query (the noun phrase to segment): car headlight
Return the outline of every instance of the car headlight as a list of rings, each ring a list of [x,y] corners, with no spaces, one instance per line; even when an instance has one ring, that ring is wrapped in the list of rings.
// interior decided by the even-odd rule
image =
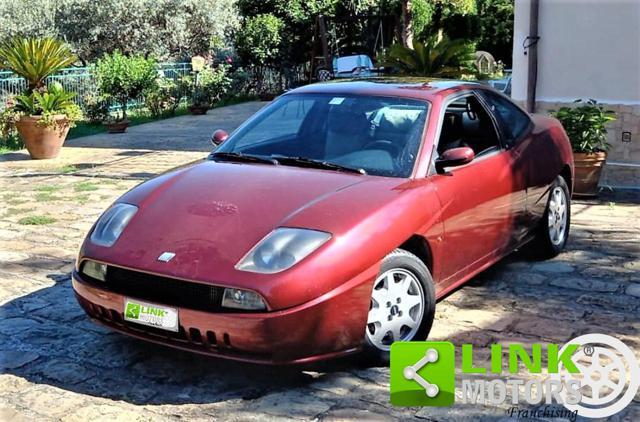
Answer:
[[[138,210],[136,206],[124,203],[117,203],[108,209],[99,219],[90,237],[91,242],[97,245],[108,247],[112,246],[117,240],[126,226]]]
[[[250,291],[239,289],[229,288],[225,288],[223,296],[222,305],[223,307],[228,308],[250,310],[266,310],[266,305],[261,297],[256,293]]]
[[[303,259],[314,251],[331,238],[331,234],[325,232],[307,229],[291,228],[277,228],[258,243],[235,267],[237,270],[259,273],[271,274],[283,271],[291,267]]]
[[[106,281],[107,265],[90,260],[87,260],[83,263],[81,272],[85,275],[93,279],[101,281]]]

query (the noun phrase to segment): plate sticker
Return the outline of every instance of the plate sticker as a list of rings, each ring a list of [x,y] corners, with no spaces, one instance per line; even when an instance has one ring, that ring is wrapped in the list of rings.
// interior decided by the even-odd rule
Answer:
[[[329,105],[338,105],[342,104],[342,103],[345,99],[345,97],[335,97],[330,100]]]
[[[152,304],[135,300],[125,299],[125,311],[124,316],[125,320],[145,325],[159,328],[171,331],[179,332],[178,313],[177,309],[160,305]]]

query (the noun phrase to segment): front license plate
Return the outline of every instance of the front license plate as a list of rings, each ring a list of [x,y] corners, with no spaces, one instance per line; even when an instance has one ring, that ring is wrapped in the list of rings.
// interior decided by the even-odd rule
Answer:
[[[124,317],[125,320],[170,331],[179,332],[178,315],[178,310],[170,307],[138,301],[139,300],[126,299]]]

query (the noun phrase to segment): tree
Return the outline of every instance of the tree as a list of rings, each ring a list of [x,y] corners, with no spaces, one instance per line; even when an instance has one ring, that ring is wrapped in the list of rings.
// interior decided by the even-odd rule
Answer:
[[[284,25],[281,19],[271,14],[261,14],[247,18],[242,26],[236,34],[235,41],[236,50],[243,62],[254,67],[259,91],[262,87],[263,78],[266,67],[274,67],[277,63],[280,51],[282,39],[281,33]]]
[[[55,12],[57,0],[0,0],[0,39],[4,39],[16,36],[31,37],[57,37],[59,34],[55,22]]]
[[[247,63],[262,67],[274,64],[278,55],[282,38],[281,34],[284,24],[281,19],[271,14],[261,14],[247,19],[241,29],[236,33],[235,42],[237,52],[241,58]]]
[[[224,39],[239,22],[234,0],[20,0],[0,0],[0,39],[15,35],[40,36],[47,35],[65,39],[83,62],[88,63],[108,53],[118,50],[125,54],[139,53],[148,56],[152,55],[162,60],[185,59],[193,55],[210,53],[212,39]]]
[[[334,16],[339,0],[238,0],[237,5],[240,15],[246,19],[260,15],[268,14],[279,18],[282,23],[280,34],[284,41],[280,45],[277,62],[280,68],[285,68],[308,61],[310,52],[314,26],[316,17],[320,14],[327,16]]]
[[[423,76],[446,77],[458,77],[466,71],[473,72],[472,68],[474,60],[474,46],[464,39],[450,40],[445,36],[441,38],[437,35],[433,35],[424,43],[414,39],[411,49],[399,43],[393,45],[384,53],[383,65],[395,67],[407,74]]]
[[[477,18],[479,35],[478,42],[478,49],[490,52],[497,59],[501,60],[507,64],[511,63],[513,44],[513,36],[514,4],[513,0],[477,0],[478,10]]]
[[[414,36],[423,39],[436,32],[442,37],[446,31],[444,31],[444,23],[447,18],[454,15],[463,15],[474,14],[476,11],[476,0],[399,0],[401,17],[399,33],[402,44],[406,47],[411,48]]]
[[[93,70],[98,83],[98,87],[103,95],[112,97],[118,101],[121,107],[122,113],[122,120],[126,120],[126,116],[127,105],[129,101],[138,97],[146,90],[153,86],[158,76],[155,59],[147,59],[139,55],[128,57],[116,50],[112,55],[107,54],[97,62]]]

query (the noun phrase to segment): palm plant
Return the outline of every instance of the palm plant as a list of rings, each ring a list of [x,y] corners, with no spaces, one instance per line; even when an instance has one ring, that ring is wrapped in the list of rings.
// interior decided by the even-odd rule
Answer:
[[[463,39],[450,40],[446,37],[439,37],[435,35],[429,38],[423,43],[413,39],[413,50],[400,44],[393,44],[385,53],[382,60],[383,66],[397,67],[401,72],[413,75],[445,77],[458,77],[463,73],[472,71],[474,59],[474,45]]]
[[[35,91],[30,95],[19,95],[15,97],[17,110],[33,115],[54,114],[65,114],[70,108],[75,106],[74,100],[75,93],[65,91],[63,87],[58,83],[53,83],[46,91],[42,92]]]
[[[28,84],[28,93],[45,86],[45,79],[50,75],[74,63],[77,59],[66,44],[59,40],[51,38],[33,38],[15,37],[6,40],[0,44],[0,68],[6,68],[25,78]]]

